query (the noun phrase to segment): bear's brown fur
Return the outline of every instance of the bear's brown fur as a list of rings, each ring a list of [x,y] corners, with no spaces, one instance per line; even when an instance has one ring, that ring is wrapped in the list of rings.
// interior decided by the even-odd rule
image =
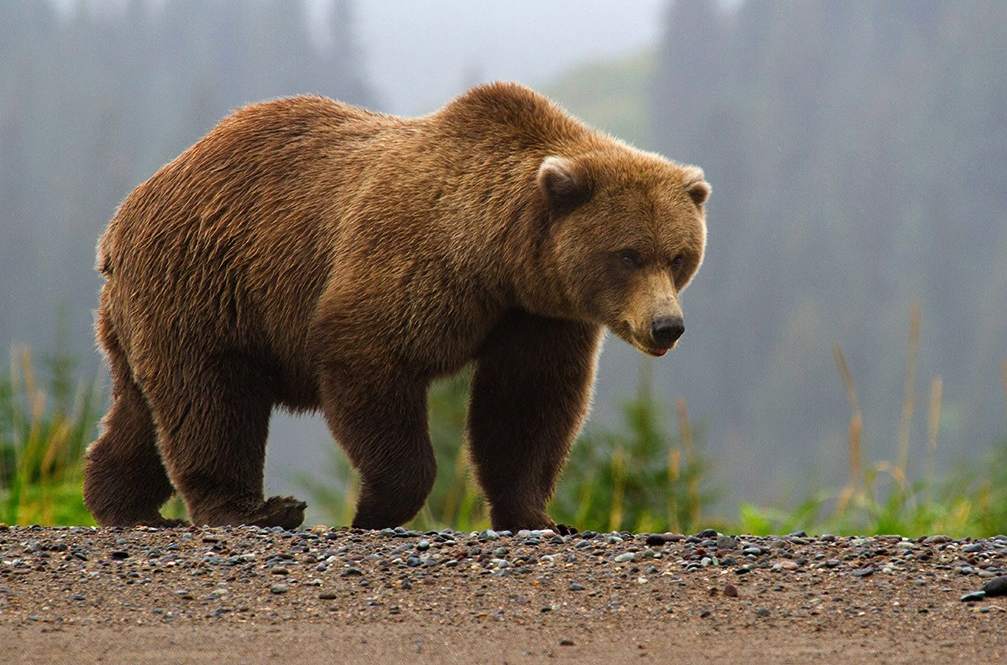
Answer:
[[[291,497],[263,497],[263,472],[269,415],[276,405],[295,411],[320,410],[363,480],[354,526],[372,528],[402,525],[419,511],[434,483],[435,461],[428,435],[426,395],[430,381],[474,363],[467,440],[495,529],[555,527],[544,510],[572,442],[586,416],[603,326],[646,353],[662,356],[684,330],[677,296],[700,266],[705,243],[704,204],[710,191],[699,168],[679,166],[587,128],[541,96],[514,83],[476,87],[434,114],[408,119],[373,113],[318,97],[297,97],[253,105],[237,111],[126,197],[99,243],[98,265],[105,278],[96,328],[113,376],[113,402],[100,437],[88,450],[84,500],[100,525],[168,524],[158,509],[177,489],[196,524],[299,525],[305,505]]]

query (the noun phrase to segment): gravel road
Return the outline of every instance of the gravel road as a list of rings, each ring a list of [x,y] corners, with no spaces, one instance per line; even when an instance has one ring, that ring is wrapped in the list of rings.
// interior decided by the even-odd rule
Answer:
[[[532,532],[414,532],[401,529],[376,532],[320,527],[296,532],[249,527],[159,529],[0,527],[0,663],[27,663],[394,663],[684,662],[803,663],[832,656],[840,663],[1007,662],[1007,538],[956,541],[940,535],[926,538],[809,536],[799,533],[778,537],[731,536],[708,531],[693,536]]]

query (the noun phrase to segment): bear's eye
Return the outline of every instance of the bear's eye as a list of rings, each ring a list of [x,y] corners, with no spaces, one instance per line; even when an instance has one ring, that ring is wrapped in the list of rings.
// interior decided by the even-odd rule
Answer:
[[[670,265],[673,271],[678,271],[682,266],[684,262],[684,256],[681,254],[677,254],[672,260]]]
[[[619,252],[619,260],[623,266],[629,269],[638,269],[641,265],[641,260],[639,254],[632,250],[623,250]]]

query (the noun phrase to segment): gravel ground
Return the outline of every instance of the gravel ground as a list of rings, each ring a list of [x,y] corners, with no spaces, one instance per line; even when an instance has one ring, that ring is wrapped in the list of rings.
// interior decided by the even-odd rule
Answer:
[[[249,527],[157,529],[0,527],[0,663],[220,663],[401,662],[496,663],[579,662],[711,662],[729,658],[748,663],[803,663],[830,655],[844,663],[1007,662],[1007,538],[955,541],[942,535],[925,538],[807,536],[801,532],[780,537],[729,536],[708,531],[693,536],[533,532],[412,532],[401,529],[372,532],[321,527],[296,532]]]

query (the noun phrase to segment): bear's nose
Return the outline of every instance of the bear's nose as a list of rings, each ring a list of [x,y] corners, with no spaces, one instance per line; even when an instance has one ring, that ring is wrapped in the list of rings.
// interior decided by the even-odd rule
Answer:
[[[656,345],[661,348],[667,349],[672,347],[685,331],[684,322],[681,316],[671,316],[655,319],[652,324],[652,336]]]

